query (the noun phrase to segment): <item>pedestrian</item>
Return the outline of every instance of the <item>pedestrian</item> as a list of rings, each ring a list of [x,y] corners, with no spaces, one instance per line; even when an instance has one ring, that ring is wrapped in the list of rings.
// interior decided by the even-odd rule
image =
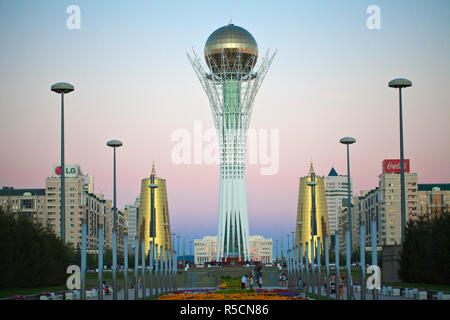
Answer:
[[[336,277],[334,273],[333,272],[330,278],[330,292],[331,294],[335,294],[336,292]]]
[[[279,285],[282,286],[283,286],[283,274],[281,273],[279,273]]]
[[[246,285],[246,283],[247,279],[245,273],[241,279],[241,289],[245,289]]]
[[[341,300],[345,299],[343,298],[344,292],[344,283],[345,277],[341,277],[340,275],[339,284],[339,295]]]
[[[252,289],[253,287],[253,277],[251,274],[249,277],[249,288]]]
[[[262,288],[262,276],[260,276],[258,280],[258,287],[261,288]]]

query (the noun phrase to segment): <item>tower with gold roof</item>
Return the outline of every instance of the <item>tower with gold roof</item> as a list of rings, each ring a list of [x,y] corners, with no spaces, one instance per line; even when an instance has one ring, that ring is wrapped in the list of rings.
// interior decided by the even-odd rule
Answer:
[[[139,242],[145,239],[145,252],[148,254],[151,242],[155,236],[155,242],[161,249],[161,246],[170,250],[172,249],[171,233],[170,224],[167,193],[166,184],[166,180],[157,176],[154,162],[152,166],[152,171],[149,177],[141,180],[140,206],[139,213],[138,232]],[[154,191],[154,217],[155,221],[154,225],[155,229],[153,232],[152,227],[151,202],[151,190],[149,186],[151,183],[155,183],[159,186]]]
[[[320,237],[321,252],[324,248],[324,237],[329,235],[329,227],[325,192],[324,177],[316,176],[311,160],[309,175],[300,178],[299,186],[298,207],[297,212],[295,244],[299,246],[301,242],[303,245],[303,250],[305,250],[305,243],[311,243],[311,237],[314,236],[314,242],[317,247],[317,237]],[[311,220],[313,204],[311,187],[306,184],[310,181],[314,181],[318,184],[314,187],[315,197],[315,219]],[[311,229],[314,227],[315,230]]]

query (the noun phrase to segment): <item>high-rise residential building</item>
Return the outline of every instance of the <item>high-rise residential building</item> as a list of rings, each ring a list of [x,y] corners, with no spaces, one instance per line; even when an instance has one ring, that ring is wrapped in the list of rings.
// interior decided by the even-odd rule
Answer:
[[[379,176],[380,201],[382,206],[380,214],[384,214],[385,222],[385,231],[382,232],[382,241],[383,245],[392,245],[401,244],[401,188],[400,173],[387,171],[385,170]],[[417,173],[409,173],[409,161],[407,158],[408,166],[405,166],[405,182],[406,222],[410,219],[418,216],[418,196]],[[383,232],[385,232],[385,237],[383,241]],[[390,165],[385,163],[385,167]]]
[[[201,239],[194,240],[194,258],[195,264],[202,264],[211,262],[216,260],[217,236],[206,236]],[[259,261],[265,263],[271,263],[273,259],[272,246],[272,239],[268,239],[258,235],[251,235],[249,243],[250,243],[251,261]]]
[[[135,244],[134,238],[138,235],[137,231],[138,227],[138,219],[140,202],[140,198],[138,196],[133,204],[131,204],[125,205],[124,212],[126,212],[127,216],[127,223],[128,237],[129,241],[128,241],[130,249],[134,248]]]
[[[398,160],[385,160],[383,163],[383,171],[379,176],[379,185],[375,189],[368,191],[362,191],[361,194],[353,199],[354,204],[352,212],[352,217],[353,237],[358,242],[353,241],[353,246],[357,245],[359,248],[359,226],[361,222],[365,227],[365,243],[366,247],[371,247],[371,232],[370,225],[371,221],[376,221],[377,242],[377,246],[394,245],[401,243],[401,190],[399,164]],[[410,173],[409,164],[409,160],[405,158],[405,179],[406,213],[406,223],[411,219],[415,219],[420,214],[417,177],[417,173]]]
[[[419,203],[418,201],[419,208],[418,215],[425,215],[434,216],[439,215],[445,212],[449,213],[450,205],[450,183],[448,184],[418,184],[418,195]]]
[[[250,260],[249,229],[247,207],[245,171],[246,147],[247,135],[255,97],[262,82],[274,57],[266,54],[259,67],[254,70],[258,57],[258,46],[253,36],[246,29],[230,24],[220,28],[210,35],[206,42],[204,51],[207,67],[203,64],[196,54],[192,57],[188,54],[189,59],[209,99],[219,144],[220,160],[219,215],[217,251],[217,260],[229,258]]]
[[[66,165],[65,181],[66,243],[75,248],[81,248],[81,237],[82,219],[85,218],[87,223],[87,249],[91,252],[98,249],[98,229],[101,224],[104,230],[104,249],[112,249],[112,234],[113,218],[112,201],[104,199],[103,194],[94,194],[93,183],[93,176],[83,174],[79,165]],[[11,187],[4,187],[0,192],[0,206],[10,206],[13,212],[21,212],[46,227],[48,226],[59,238],[61,225],[60,216],[60,184],[61,168],[54,164],[51,176],[46,178],[45,189],[15,189]],[[118,210],[118,251],[123,253],[123,236],[126,231],[126,216]]]
[[[141,184],[138,224],[138,237],[141,244],[142,238],[145,242],[145,251],[147,255],[150,247],[150,242],[155,238],[155,242],[161,249],[161,246],[170,250],[172,249],[171,232],[170,225],[166,180],[157,176],[154,164],[153,165],[150,177],[142,179]],[[151,207],[151,190],[149,186],[152,183],[158,184],[158,188],[154,189],[154,235],[151,231],[152,222]]]
[[[309,247],[314,233],[314,245],[317,246],[317,237],[320,237],[321,250],[323,251],[324,247],[324,237],[330,235],[327,211],[327,205],[325,193],[324,177],[316,176],[313,168],[313,164],[311,162],[309,175],[301,178],[300,177],[297,215],[296,224],[296,245],[300,245],[302,243],[304,249],[307,242]],[[312,181],[316,183],[315,187],[308,186],[307,183]],[[315,207],[315,217],[312,218],[313,203]],[[314,203],[311,199],[315,199]]]
[[[348,197],[348,177],[345,175],[338,175],[335,169],[332,167],[328,175],[329,176],[324,177],[325,188],[325,192],[327,205],[327,211],[330,231],[331,241],[331,246],[335,245],[334,244],[334,237],[338,228],[338,224],[339,208],[343,206],[342,202],[343,200],[347,201]],[[351,195],[352,193],[352,187],[351,189]]]

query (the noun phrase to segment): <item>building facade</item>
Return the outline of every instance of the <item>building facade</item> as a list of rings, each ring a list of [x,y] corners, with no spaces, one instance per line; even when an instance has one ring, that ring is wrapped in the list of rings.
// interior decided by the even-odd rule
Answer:
[[[254,236],[250,236],[250,243],[251,261],[258,261],[264,263],[272,263],[273,259],[273,243],[271,238],[265,238],[262,236],[256,235],[252,235]]]
[[[194,240],[194,258],[195,264],[206,264],[216,260],[217,240],[217,236],[206,236],[201,239]],[[272,239],[268,239],[258,235],[250,236],[250,243],[251,261],[259,261],[265,263],[271,263],[273,258],[272,247]]]
[[[338,175],[334,168],[332,168],[328,176],[324,177],[325,191],[327,206],[327,213],[328,217],[331,240],[331,246],[335,245],[334,244],[334,237],[338,229],[338,225],[339,211],[342,206],[343,208],[343,200],[347,201],[348,197],[348,177],[343,175]],[[351,186],[350,185],[351,191],[351,195],[353,194]]]
[[[129,248],[130,250],[134,250],[135,243],[135,239],[138,235],[137,231],[138,229],[138,219],[140,202],[140,198],[138,197],[137,197],[134,203],[130,205],[125,205],[124,212],[127,216],[127,225],[129,244]]]
[[[155,243],[160,247],[167,248],[168,250],[172,250],[172,244],[170,224],[168,202],[166,184],[166,180],[157,176],[156,173],[154,163],[150,177],[142,179],[141,184],[138,224],[138,232],[139,244],[144,240],[146,254],[148,254],[150,246],[150,242],[155,238]],[[155,234],[151,233],[152,220],[151,219],[151,192],[149,186],[152,183],[156,183],[159,187],[155,189],[154,196],[155,222],[154,220]]]
[[[0,206],[5,209],[9,208],[12,212],[16,213],[20,212],[31,219],[36,223],[38,222],[45,226],[47,224],[46,207],[46,198],[45,189],[15,189],[12,187],[3,187],[0,191]]]
[[[353,198],[352,221],[353,232],[352,234],[353,240],[352,247],[359,246],[359,224],[365,225],[365,243],[366,247],[371,247],[371,231],[370,227],[371,221],[376,221],[377,242],[377,246],[395,245],[401,243],[401,195],[400,173],[396,170],[385,170],[390,168],[390,161],[398,162],[394,160],[385,160],[383,163],[383,171],[379,176],[379,184],[376,188],[369,191],[361,191],[360,195]],[[408,164],[405,174],[406,221],[417,218],[420,213],[418,192],[417,173],[409,173],[409,159]]]
[[[445,212],[449,213],[450,201],[450,184],[418,184],[419,212],[420,215],[425,215],[434,216],[439,215]]]
[[[194,264],[203,264],[215,261],[216,257],[217,243],[217,236],[206,236],[201,239],[194,240]]]
[[[92,252],[98,249],[98,228],[103,225],[104,233],[104,249],[112,249],[112,236],[113,218],[112,201],[104,199],[103,194],[93,194],[93,175],[84,175],[78,165],[67,165],[65,177],[65,213],[66,243],[74,248],[81,248],[82,222],[86,218],[87,228],[87,251]],[[60,188],[61,182],[60,178],[61,172],[59,167],[54,165],[51,176],[45,179],[45,189],[15,189],[11,187],[4,187],[0,192],[0,206],[9,206],[13,212],[20,212],[33,219],[33,222],[39,222],[45,227],[49,227],[60,238],[61,219],[60,208]],[[123,236],[126,231],[126,220],[123,213],[118,210],[118,251],[123,253]]]

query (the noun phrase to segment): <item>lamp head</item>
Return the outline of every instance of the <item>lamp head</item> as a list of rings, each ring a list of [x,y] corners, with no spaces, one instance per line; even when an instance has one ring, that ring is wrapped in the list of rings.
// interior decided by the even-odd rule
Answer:
[[[354,138],[350,137],[345,137],[340,139],[340,143],[350,145],[348,144],[352,144],[356,142],[356,140]]]
[[[74,91],[74,86],[68,83],[62,82],[58,83],[57,83],[51,86],[51,91],[52,91],[59,94],[65,94]]]
[[[402,78],[392,79],[388,84],[388,86],[392,88],[403,88],[412,86],[412,82],[410,80]]]
[[[154,189],[155,189],[159,187],[159,185],[155,183],[151,183],[150,185],[149,183],[149,188]]]
[[[312,187],[317,185],[317,182],[313,181],[308,181],[307,184],[308,186]]]
[[[117,140],[111,140],[107,142],[107,146],[112,147],[119,147],[123,145],[123,143],[121,141]]]

